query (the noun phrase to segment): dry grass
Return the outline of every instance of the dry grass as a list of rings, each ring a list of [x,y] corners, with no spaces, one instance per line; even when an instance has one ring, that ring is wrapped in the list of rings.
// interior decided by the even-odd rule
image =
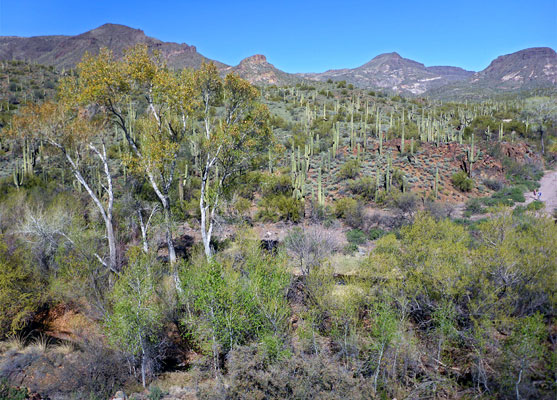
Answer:
[[[24,349],[26,344],[26,342],[25,337],[19,334],[15,335],[11,335],[7,340],[0,342],[0,353],[3,353],[7,351],[12,350],[20,351]]]
[[[36,337],[28,348],[31,351],[35,350],[36,351],[41,353],[45,353],[48,348],[50,347],[51,343],[51,338],[43,334],[40,334],[40,335]]]

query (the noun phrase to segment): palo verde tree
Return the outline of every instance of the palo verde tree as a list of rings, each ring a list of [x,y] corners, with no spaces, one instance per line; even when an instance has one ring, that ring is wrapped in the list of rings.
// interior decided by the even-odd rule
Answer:
[[[118,272],[116,243],[113,219],[113,206],[114,202],[113,175],[107,154],[106,145],[108,135],[104,121],[96,117],[93,111],[77,107],[73,104],[62,101],[57,104],[47,102],[40,105],[30,104],[22,108],[19,114],[14,116],[10,132],[13,137],[25,140],[41,140],[47,143],[62,154],[67,166],[71,171],[77,181],[85,190],[99,211],[105,225],[109,254],[108,260],[96,254],[95,255],[100,262],[114,272]],[[91,173],[91,169],[97,169],[97,175]]]
[[[76,77],[68,77],[62,82],[63,92],[76,103],[97,106],[107,122],[116,126],[122,133],[128,151],[125,161],[135,172],[145,174],[162,207],[166,228],[166,238],[170,262],[175,264],[176,256],[172,237],[171,222],[171,206],[170,189],[174,178],[177,159],[182,143],[188,128],[193,105],[193,88],[191,71],[185,70],[178,74],[168,69],[157,54],[150,54],[146,45],[139,45],[128,50],[122,60],[116,60],[111,51],[103,49],[95,56],[86,55],[77,68],[78,73]],[[137,110],[144,107],[144,112],[137,116]]]
[[[269,113],[267,107],[257,102],[258,90],[249,83],[236,75],[228,74],[223,80],[219,75],[216,66],[212,63],[202,65],[201,69],[195,72],[195,85],[199,99],[198,108],[203,124],[198,135],[193,137],[193,146],[198,148],[200,161],[197,166],[201,179],[200,204],[201,218],[201,233],[206,257],[211,258],[210,243],[216,215],[221,197],[232,190],[235,178],[252,167],[257,155],[263,153],[272,142],[272,131],[268,123]]]

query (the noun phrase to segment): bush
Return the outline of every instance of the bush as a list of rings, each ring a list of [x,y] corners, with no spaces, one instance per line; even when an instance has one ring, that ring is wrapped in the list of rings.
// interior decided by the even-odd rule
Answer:
[[[294,198],[290,195],[279,195],[271,197],[264,198],[261,203],[257,214],[257,218],[264,221],[277,222],[280,220],[286,221],[299,222],[303,215],[303,204],[301,201]]]
[[[376,240],[387,234],[387,231],[384,230],[379,228],[373,228],[369,230],[368,234],[368,238],[371,240]]]
[[[345,220],[348,225],[354,228],[359,228],[363,226],[363,208],[362,204],[355,199],[346,197],[335,202],[334,206],[335,214],[337,218],[341,218]]]
[[[358,175],[360,171],[360,164],[358,160],[349,160],[342,165],[338,174],[339,179],[353,179],[358,176]]]
[[[467,175],[464,171],[461,171],[454,174],[453,175],[451,179],[452,184],[458,189],[463,192],[467,192],[471,191],[474,186],[474,181],[470,178]]]
[[[375,196],[376,189],[375,182],[371,177],[367,176],[356,180],[350,180],[347,184],[350,191],[356,195],[358,195],[367,200],[373,200]]]
[[[324,356],[309,356],[305,354],[294,354],[290,357],[276,363],[268,363],[256,346],[241,347],[231,352],[227,365],[230,378],[230,385],[226,387],[223,398],[248,400],[261,399],[326,399],[331,400],[368,398],[372,391],[371,380],[363,378],[333,363]]]
[[[34,312],[38,309],[42,302],[42,286],[41,282],[27,264],[21,252],[10,253],[6,245],[0,235],[0,337],[4,336],[11,332],[16,332],[25,326]]]
[[[394,198],[394,203],[397,208],[404,214],[413,214],[416,209],[417,209],[418,205],[418,198],[415,194],[411,193],[401,193]]]
[[[531,211],[537,211],[542,209],[545,208],[545,203],[537,200],[535,201],[530,203],[526,206],[526,210]]]
[[[359,229],[353,229],[347,232],[346,231],[346,236],[347,240],[350,244],[359,245],[363,245],[366,241],[366,236],[364,232]]]
[[[24,400],[28,398],[28,391],[26,388],[14,387],[10,385],[6,379],[0,379],[0,400]]]
[[[504,185],[503,184],[501,181],[495,180],[487,179],[483,181],[483,183],[484,185],[491,190],[496,191],[498,191],[502,189]]]
[[[449,204],[440,202],[432,201],[427,201],[424,206],[424,209],[432,216],[437,220],[450,217],[453,211],[453,207]],[[480,211],[481,209],[481,203],[480,205]],[[477,200],[476,198],[472,200]]]

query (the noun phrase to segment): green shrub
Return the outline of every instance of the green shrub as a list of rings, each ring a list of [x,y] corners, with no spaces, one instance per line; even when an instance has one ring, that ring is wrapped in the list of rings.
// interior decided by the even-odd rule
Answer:
[[[463,192],[467,192],[471,191],[474,186],[474,181],[470,178],[467,175],[464,171],[461,171],[454,174],[453,175],[451,179],[452,184],[458,189]]]
[[[369,240],[376,240],[388,233],[384,230],[379,228],[373,228],[369,230],[368,235]]]
[[[338,174],[339,179],[353,179],[357,177],[360,171],[360,164],[358,160],[349,160],[343,164],[338,173]]]
[[[542,209],[545,208],[545,203],[537,200],[535,201],[530,203],[526,206],[526,210],[531,211],[537,211]]]
[[[35,311],[38,309],[42,302],[42,285],[32,269],[28,266],[22,253],[18,251],[13,253],[10,252],[0,236],[0,337],[4,336],[11,332],[15,332],[23,328]]]
[[[474,198],[469,200],[466,204],[466,210],[474,214],[478,214],[483,212],[482,200],[478,198]]]
[[[365,243],[367,238],[365,234],[362,230],[358,229],[353,229],[347,232],[346,231],[346,236],[347,240],[350,244],[361,245]]]
[[[290,195],[279,195],[271,197],[264,198],[260,204],[257,215],[257,219],[264,221],[277,222],[280,220],[286,221],[299,222],[303,215],[303,204],[301,201],[294,198]]]
[[[0,381],[0,400],[24,400],[28,398],[28,389],[20,387],[14,387],[10,385],[6,378],[2,378]]]
[[[376,189],[375,182],[371,177],[367,176],[356,180],[350,180],[347,184],[350,191],[355,194],[358,195],[367,200],[373,200],[375,196]]]

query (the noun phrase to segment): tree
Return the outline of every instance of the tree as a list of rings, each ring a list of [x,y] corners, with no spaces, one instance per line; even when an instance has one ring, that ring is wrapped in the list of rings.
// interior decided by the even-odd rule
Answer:
[[[188,70],[184,70],[178,74],[168,69],[157,54],[150,54],[146,45],[138,45],[127,51],[122,60],[116,60],[111,51],[102,48],[97,56],[86,55],[77,67],[78,76],[68,77],[61,83],[63,97],[78,104],[95,105],[103,116],[105,122],[113,124],[122,132],[129,151],[125,160],[132,170],[146,175],[161,204],[166,226],[166,238],[170,262],[175,264],[176,258],[171,229],[171,207],[170,188],[173,182],[177,158],[184,138],[189,128],[189,122],[193,106],[192,72]],[[141,106],[146,106],[145,113],[138,117],[135,110]]]
[[[259,94],[256,88],[234,74],[227,75],[224,80],[220,78],[216,66],[211,63],[205,64],[195,74],[195,85],[199,99],[198,110],[203,121],[201,133],[194,138],[194,147],[198,147],[200,161],[198,167],[201,178],[201,188],[199,205],[201,213],[201,233],[206,257],[210,258],[212,254],[210,243],[213,231],[215,218],[221,197],[232,189],[235,178],[244,173],[253,165],[256,155],[264,152],[272,142],[272,132],[269,125],[269,113],[268,108],[256,101]]]
[[[108,261],[97,255],[98,260],[112,271],[118,273],[116,240],[114,231],[113,216],[114,194],[112,173],[106,149],[107,134],[104,123],[95,118],[94,111],[78,107],[74,104],[62,101],[58,105],[48,101],[40,105],[30,104],[22,108],[19,114],[13,117],[11,135],[20,139],[38,139],[43,140],[61,153],[75,178],[85,190],[99,211],[105,225],[109,251],[109,257]],[[92,167],[97,169],[98,175],[88,173]]]
[[[159,283],[158,266],[152,254],[145,254],[138,248],[132,248],[129,252],[129,264],[117,281],[111,293],[111,298],[113,302],[113,309],[107,320],[106,326],[109,338],[112,344],[133,356],[139,358],[143,388],[146,386],[146,374],[154,369],[151,364],[156,358],[156,348],[160,345],[159,334],[162,328],[164,314],[155,289]]]

